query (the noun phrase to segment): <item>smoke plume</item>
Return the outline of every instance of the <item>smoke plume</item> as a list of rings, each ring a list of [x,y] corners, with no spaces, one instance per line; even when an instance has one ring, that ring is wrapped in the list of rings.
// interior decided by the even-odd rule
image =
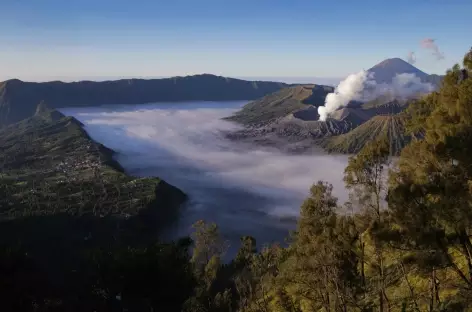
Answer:
[[[440,50],[434,39],[430,38],[426,38],[422,40],[421,41],[420,43],[423,48],[433,51],[432,52],[432,53],[436,58],[437,60],[441,60],[445,58],[444,53],[441,51]]]
[[[357,73],[349,75],[345,80],[341,81],[334,91],[333,93],[329,93],[326,97],[325,101],[325,105],[318,107],[318,113],[320,116],[320,120],[325,121],[330,113],[331,113],[338,109],[338,108],[346,106],[351,100],[359,99],[367,81],[370,78],[371,74],[364,70]]]
[[[408,53],[407,60],[410,64],[414,64],[416,63],[416,59],[415,52],[411,51]]]
[[[339,109],[346,106],[352,100],[367,102],[375,99],[383,95],[389,95],[393,98],[398,99],[406,99],[419,94],[431,93],[435,89],[432,84],[422,82],[420,78],[411,73],[406,73],[398,74],[393,78],[391,83],[377,83],[374,79],[374,74],[363,70],[356,74],[352,74],[342,81],[334,91],[326,96],[325,105],[318,107],[318,112],[321,121],[326,121],[330,114]]]

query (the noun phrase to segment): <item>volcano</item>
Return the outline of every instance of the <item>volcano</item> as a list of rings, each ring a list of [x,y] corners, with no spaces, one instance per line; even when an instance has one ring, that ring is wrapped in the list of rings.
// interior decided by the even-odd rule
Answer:
[[[393,78],[398,74],[413,74],[420,78],[422,82],[430,82],[430,75],[429,75],[407,62],[399,58],[389,58],[379,63],[368,70],[368,72],[374,74],[374,80],[378,83],[391,83]]]

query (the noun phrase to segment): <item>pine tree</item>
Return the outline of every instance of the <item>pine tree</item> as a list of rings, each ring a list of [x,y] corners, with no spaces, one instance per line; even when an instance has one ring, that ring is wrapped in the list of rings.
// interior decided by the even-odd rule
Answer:
[[[376,282],[374,287],[377,289],[379,310],[381,312],[385,311],[386,307],[390,305],[386,292],[386,273],[385,256],[382,241],[378,236],[377,233],[384,223],[384,211],[385,207],[383,201],[386,194],[387,188],[386,172],[390,163],[388,138],[380,138],[380,139],[369,143],[355,156],[350,158],[348,165],[345,170],[345,176],[344,180],[347,188],[353,191],[352,197],[357,203],[360,209],[364,211],[364,217],[371,220],[365,231],[365,235],[373,242],[375,254],[369,264],[376,269],[377,273],[375,277]],[[361,244],[362,262],[362,272],[364,272],[364,262],[366,261],[363,246]]]
[[[417,249],[421,248],[427,254],[434,255],[435,260],[430,262],[432,275],[438,267],[447,266],[456,273],[462,289],[472,289],[472,245],[470,239],[472,232],[472,163],[472,81],[471,76],[461,79],[463,71],[457,64],[446,75],[439,92],[423,99],[428,109],[420,118],[412,118],[424,132],[424,139],[413,142],[403,150],[396,168],[391,175],[391,183],[388,199],[391,212],[401,229],[404,236],[409,239],[403,243]],[[470,70],[471,50],[464,58],[465,69]],[[432,280],[438,278],[433,275]]]

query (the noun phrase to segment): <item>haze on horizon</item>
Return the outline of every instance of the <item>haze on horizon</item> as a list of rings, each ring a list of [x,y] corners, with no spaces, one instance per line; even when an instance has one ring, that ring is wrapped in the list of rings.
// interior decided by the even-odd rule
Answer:
[[[469,14],[472,10],[472,2],[468,0],[430,1],[423,0],[413,1],[400,0],[392,2],[368,0],[357,2],[342,0],[331,3],[324,1],[296,0],[290,2],[278,0],[249,1],[245,0],[231,2],[211,0],[147,1],[131,2],[122,0],[78,1],[45,0],[40,2],[7,0],[2,6],[0,18],[0,36],[2,43],[0,54],[0,80],[15,78],[30,81],[66,80],[99,80],[138,77],[163,77],[207,73],[233,77],[256,78],[265,77],[294,83],[298,78],[307,78],[306,82],[317,79],[339,79],[391,57],[400,57],[406,60],[414,52],[415,66],[428,73],[442,74],[452,64],[461,60],[463,52],[469,48],[470,42],[464,42],[461,36],[472,24]],[[439,59],[423,40],[433,38],[444,58]]]

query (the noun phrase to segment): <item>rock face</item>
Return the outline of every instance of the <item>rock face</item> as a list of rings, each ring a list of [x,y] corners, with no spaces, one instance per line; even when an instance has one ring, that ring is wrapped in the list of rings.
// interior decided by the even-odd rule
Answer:
[[[136,178],[126,175],[123,169],[113,158],[114,151],[92,140],[83,129],[81,123],[74,118],[65,116],[54,110],[39,112],[33,117],[0,129],[0,157],[2,168],[0,175],[0,220],[14,219],[20,217],[64,214],[74,216],[84,216],[129,218],[148,210],[157,216],[166,216],[177,209],[186,199],[185,193],[157,178]]]
[[[277,82],[249,81],[204,74],[200,75],[159,79],[131,79],[99,82],[87,81],[65,83],[57,81],[41,83],[25,82],[18,80],[10,80],[0,83],[0,127],[16,122],[34,115],[38,104],[43,101],[51,108],[59,108],[77,106],[88,106],[112,104],[139,104],[157,102],[184,101],[215,101],[238,100],[251,100],[259,98],[288,86],[287,84]]]

